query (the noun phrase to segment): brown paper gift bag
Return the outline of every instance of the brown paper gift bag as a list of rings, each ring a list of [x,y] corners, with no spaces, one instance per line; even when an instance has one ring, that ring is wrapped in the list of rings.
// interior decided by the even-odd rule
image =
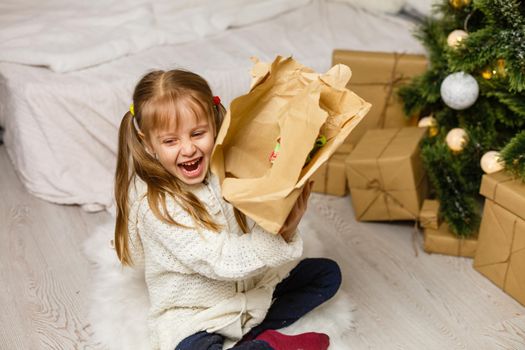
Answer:
[[[257,62],[252,69],[252,87],[248,93],[233,100],[218,135],[211,162],[211,169],[219,177],[223,197],[233,205],[268,231],[275,233],[279,231],[300,194],[305,183],[312,175],[336,150],[369,110],[370,105],[345,87],[351,76],[350,68],[339,64],[322,75],[290,58],[277,57],[272,64]],[[305,167],[305,162],[316,140],[321,133],[329,140],[313,157]],[[279,139],[280,145],[279,155],[272,164],[268,159]]]
[[[417,116],[408,119],[404,114],[402,107],[402,103],[397,95],[397,91],[400,86],[409,82],[412,77],[422,74],[427,70],[428,64],[425,56],[412,54],[342,50],[334,50],[332,58],[332,64],[344,64],[350,66],[354,72],[353,76],[347,87],[372,104],[372,108],[363,122],[356,128],[345,142],[355,146],[367,130],[379,128],[395,128],[407,126],[413,126],[417,124]]]
[[[426,132],[426,128],[408,127],[397,129],[377,129],[368,131],[346,160],[347,181],[350,188],[352,202],[357,220],[365,221],[376,220],[417,220],[422,201],[426,197],[427,187],[426,177],[420,157],[419,145]]]
[[[480,227],[479,243],[474,262],[474,268],[525,306],[525,185],[518,180],[513,179],[510,175],[504,172],[500,172],[489,175],[484,175],[480,192],[487,197]]]
[[[429,253],[436,253],[448,255],[474,258],[478,244],[477,237],[461,238],[457,237],[454,233],[451,232],[447,224],[443,222],[438,229],[425,228],[424,233],[424,250]]]

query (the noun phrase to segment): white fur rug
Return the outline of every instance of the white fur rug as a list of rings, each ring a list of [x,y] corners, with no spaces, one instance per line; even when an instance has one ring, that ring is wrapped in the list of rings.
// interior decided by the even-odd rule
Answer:
[[[146,320],[148,307],[148,298],[143,273],[129,268],[122,268],[110,243],[113,235],[113,224],[99,226],[84,245],[84,251],[93,266],[92,284],[90,294],[89,317],[94,334],[95,342],[99,342],[111,350],[131,349],[138,350],[148,350],[148,329]],[[310,331],[323,332],[330,336],[330,350],[348,350],[344,336],[352,330],[352,312],[354,308],[349,296],[344,290],[340,290],[334,298],[317,308],[283,331],[288,334],[296,334]],[[302,235],[305,242],[305,257],[323,256],[323,243],[318,237],[314,230],[309,230]],[[306,227],[311,225],[301,225],[301,228]]]

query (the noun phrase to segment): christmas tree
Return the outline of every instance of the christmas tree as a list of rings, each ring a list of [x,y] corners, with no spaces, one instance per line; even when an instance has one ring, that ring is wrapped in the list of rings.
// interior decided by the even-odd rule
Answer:
[[[459,236],[469,236],[477,231],[480,219],[480,198],[478,194],[483,173],[497,171],[504,167],[525,180],[525,4],[516,0],[447,0],[434,6],[433,15],[422,22],[415,34],[428,50],[430,66],[424,74],[415,78],[399,92],[404,104],[406,114],[410,116],[416,114],[423,116],[419,124],[429,126],[429,133],[422,145],[422,157],[436,196],[440,201],[442,214],[452,231]]]

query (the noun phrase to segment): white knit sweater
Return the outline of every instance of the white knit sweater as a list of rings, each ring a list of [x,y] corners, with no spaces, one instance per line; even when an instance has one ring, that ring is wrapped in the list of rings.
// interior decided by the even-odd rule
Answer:
[[[157,219],[150,209],[145,195],[146,187],[142,181],[136,180],[136,197],[131,206],[129,222],[130,248],[135,265],[144,266],[151,307],[149,317],[151,332],[152,349],[174,350],[177,344],[186,337],[202,330],[223,334],[227,339],[223,348],[228,349],[247,332],[263,320],[272,301],[272,295],[276,285],[288,275],[302,253],[302,241],[297,233],[289,244],[279,235],[270,234],[254,223],[250,234],[243,234],[235,219],[232,206],[221,198],[217,178],[211,174],[205,183],[189,187],[205,206],[216,222],[223,226],[219,233],[201,229],[189,229],[167,224]],[[168,211],[177,222],[190,227],[195,227],[190,216],[171,199],[167,199]]]

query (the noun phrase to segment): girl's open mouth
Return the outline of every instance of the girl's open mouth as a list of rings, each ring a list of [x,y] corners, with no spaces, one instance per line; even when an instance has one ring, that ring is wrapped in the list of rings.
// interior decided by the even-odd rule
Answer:
[[[197,177],[201,175],[203,168],[203,157],[187,162],[181,163],[178,164],[183,174],[188,177]]]

